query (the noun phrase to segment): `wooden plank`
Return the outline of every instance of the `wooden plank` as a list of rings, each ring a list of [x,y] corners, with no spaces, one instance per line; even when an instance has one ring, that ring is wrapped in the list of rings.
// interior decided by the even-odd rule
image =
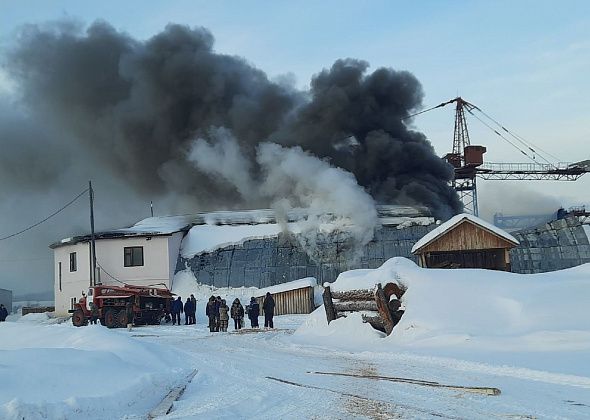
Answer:
[[[351,377],[376,380],[384,380],[394,382],[406,383],[416,385],[442,388],[466,392],[481,394],[485,395],[496,396],[501,394],[501,390],[494,387],[477,387],[453,385],[441,384],[437,382],[408,378],[371,375],[352,374],[346,373],[309,371],[310,375],[311,374]]]
[[[376,303],[377,309],[383,321],[383,325],[385,329],[386,334],[390,335],[395,325],[392,318],[389,308],[388,303],[381,285],[379,282],[375,290],[374,298]]]
[[[187,386],[192,380],[198,371],[195,369],[185,377],[185,379],[183,383],[171,389],[161,402],[152,410],[148,414],[148,419],[154,419],[158,417],[166,416],[171,410],[174,402],[180,398],[184,392]]]
[[[328,286],[324,288],[323,297],[324,306],[326,314],[327,322],[329,323],[335,319],[337,318],[337,313],[333,305],[332,297],[330,287]]]

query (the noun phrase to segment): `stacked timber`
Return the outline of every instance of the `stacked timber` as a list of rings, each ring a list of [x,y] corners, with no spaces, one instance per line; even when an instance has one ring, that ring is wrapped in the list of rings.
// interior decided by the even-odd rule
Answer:
[[[403,288],[394,283],[387,283],[384,288],[379,282],[373,290],[362,289],[341,291],[331,291],[329,286],[325,287],[323,294],[324,306],[328,323],[340,317],[345,317],[351,313],[360,312],[364,323],[369,323],[372,327],[389,335],[403,314],[403,310],[400,309],[401,304],[399,300],[405,291]]]

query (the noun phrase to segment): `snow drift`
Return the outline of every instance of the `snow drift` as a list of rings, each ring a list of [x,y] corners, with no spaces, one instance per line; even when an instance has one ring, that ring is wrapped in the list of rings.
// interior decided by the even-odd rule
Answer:
[[[527,275],[476,269],[449,270],[420,268],[408,259],[398,257],[390,259],[376,270],[353,270],[341,274],[331,286],[332,290],[372,289],[376,283],[398,282],[408,288],[402,299],[406,312],[389,337],[380,341],[378,333],[369,338],[365,331],[369,326],[362,323],[360,319],[340,320],[327,324],[323,307],[318,308],[295,333],[296,339],[322,341],[324,337],[342,336],[346,338],[340,344],[359,349],[367,349],[375,344],[395,349],[444,348],[498,352],[525,351],[535,352],[552,351],[587,352],[590,348],[590,326],[587,315],[587,303],[590,299],[590,264],[557,272]],[[344,327],[346,334],[341,334]],[[361,338],[358,331],[363,331]]]
[[[31,322],[7,322],[0,324],[0,378],[0,418],[7,419],[70,418],[86,418],[90,419],[119,418],[125,415],[143,414],[154,407],[183,374],[181,358],[174,352],[157,344],[148,344],[132,339],[126,331],[113,331],[100,326],[76,328],[68,324],[54,325],[36,325]],[[104,405],[105,398],[110,402]]]

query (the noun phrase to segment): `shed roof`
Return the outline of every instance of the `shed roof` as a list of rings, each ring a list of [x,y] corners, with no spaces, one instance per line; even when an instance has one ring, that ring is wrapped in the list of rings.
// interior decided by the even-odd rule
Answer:
[[[477,217],[470,214],[463,213],[455,216],[428,233],[418,241],[416,243],[412,248],[411,252],[415,253],[436,240],[465,221],[469,221],[483,229],[515,245],[519,244],[518,240],[508,233],[501,229]]]

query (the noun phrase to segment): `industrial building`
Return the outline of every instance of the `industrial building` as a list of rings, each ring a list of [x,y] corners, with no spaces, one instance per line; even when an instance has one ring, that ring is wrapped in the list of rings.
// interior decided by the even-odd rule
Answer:
[[[413,258],[410,251],[413,244],[435,226],[434,221],[427,209],[401,206],[377,206],[380,225],[376,228],[373,240],[357,250],[345,230],[318,234],[314,252],[304,250],[297,237],[296,229],[285,230],[285,226],[277,221],[273,210],[262,210],[204,213],[192,215],[148,218],[129,228],[95,233],[97,268],[94,282],[105,284],[163,285],[173,288],[174,273],[189,269],[200,283],[220,287],[256,287],[261,289],[304,278],[314,277],[320,285],[327,281],[334,281],[340,272],[355,268],[377,268],[390,257],[399,256]],[[92,269],[90,235],[62,239],[50,246],[54,250],[55,290],[56,314],[66,315],[85,290],[92,284],[91,275]],[[288,215],[288,224],[295,226],[301,214]]]

